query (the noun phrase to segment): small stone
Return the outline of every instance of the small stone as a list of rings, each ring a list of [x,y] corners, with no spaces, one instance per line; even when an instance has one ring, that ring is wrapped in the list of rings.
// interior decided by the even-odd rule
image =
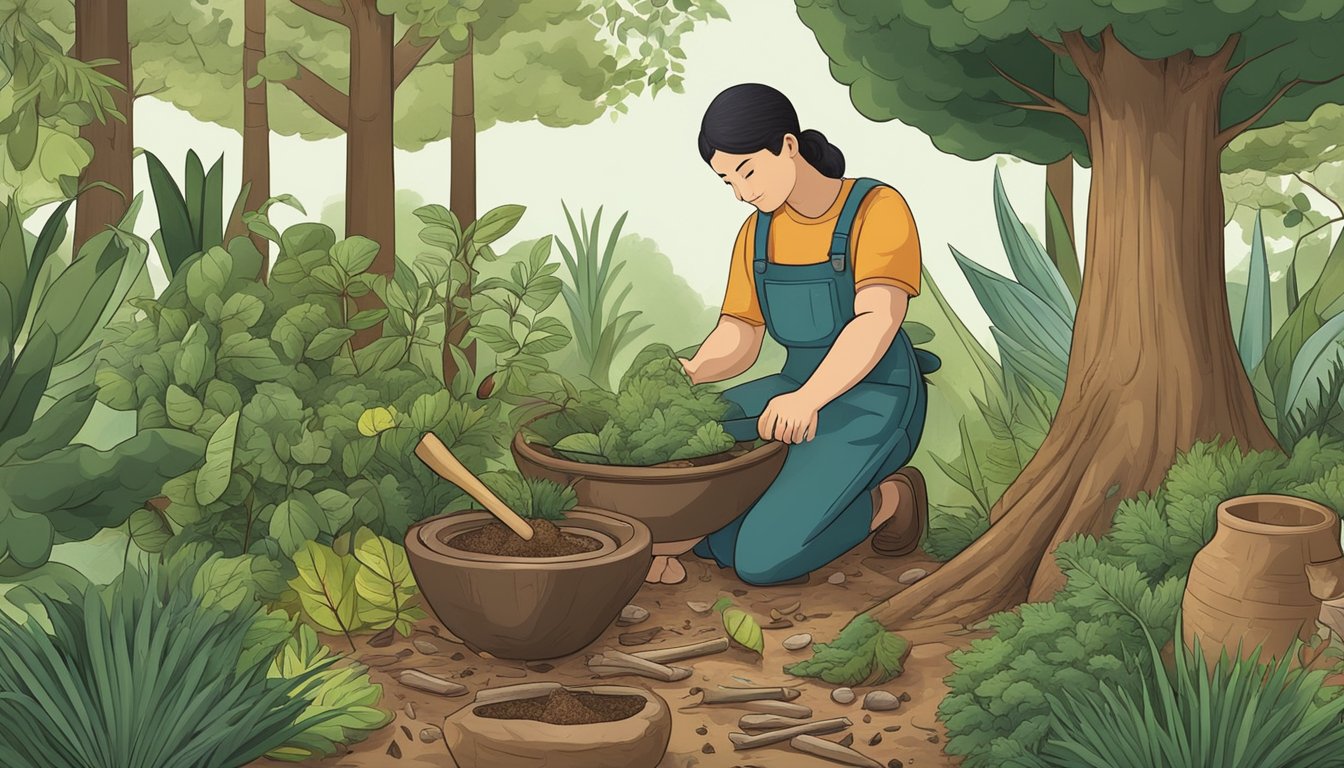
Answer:
[[[461,661],[465,659],[464,654],[458,652],[453,654],[450,658],[455,661]]]
[[[419,734],[420,741],[424,743],[435,743],[443,738],[443,733],[440,728],[433,726],[429,726],[422,729]]]
[[[470,677],[474,675],[474,668],[466,668],[458,674],[458,678],[465,678]]]
[[[481,651],[476,654],[483,659],[490,660],[497,658],[489,653],[484,651]]]
[[[893,758],[887,763],[887,768],[904,768],[904,764],[901,760]]]
[[[867,714],[865,714],[862,719],[865,724],[868,724],[872,722],[872,720],[871,715]]]
[[[394,628],[390,627],[373,636],[369,641],[370,647],[385,647],[391,645],[395,639],[395,632]]]
[[[416,719],[416,711],[413,703],[408,701],[404,706],[404,712],[409,719],[414,720]]]
[[[715,749],[710,743],[706,742],[702,747],[701,752],[704,754],[715,754]]]
[[[631,604],[624,608],[616,622],[618,626],[628,626],[640,623],[648,619],[650,611],[637,605]]]
[[[738,588],[740,589],[734,589],[730,591],[734,596],[741,597],[745,596],[749,593],[746,590]]]
[[[901,729],[901,725],[892,725],[890,726],[886,726],[883,730],[886,732],[896,732]]]
[[[898,583],[905,585],[912,584],[926,577],[928,574],[927,570],[920,568],[911,568],[901,573],[897,579]]]
[[[872,691],[865,696],[862,707],[866,710],[882,712],[895,710],[899,708],[901,703],[898,697],[886,691]]]
[[[808,617],[805,614],[799,613],[794,615],[794,619],[798,622],[802,622],[806,621]]]
[[[413,641],[414,648],[422,654],[431,655],[439,653],[440,649],[438,645],[428,640],[418,638]]]
[[[853,744],[854,738],[853,733],[848,733],[838,742],[841,746],[849,748]]]
[[[708,729],[703,725],[696,728],[695,732],[699,735],[703,736],[708,734]]]
[[[554,665],[544,662],[528,662],[526,665],[528,669],[534,672],[541,673],[549,672],[554,669]]]
[[[911,697],[909,693],[904,691],[899,694],[898,699],[902,702],[907,702],[911,701]]]
[[[400,759],[402,756],[402,752],[398,743],[394,739],[389,745],[386,754],[396,759]]]
[[[412,739],[412,735],[410,730],[405,725],[401,725],[400,729],[408,740]]]
[[[708,614],[712,608],[711,604],[707,602],[693,601],[688,601],[686,604],[692,611],[698,614]]]
[[[408,687],[444,696],[458,696],[463,695],[468,691],[465,686],[419,670],[407,670],[400,673],[399,678],[400,682]]]
[[[813,640],[811,635],[807,633],[798,633],[787,638],[782,642],[782,646],[787,650],[794,651],[801,650],[811,645]]]
[[[793,622],[790,619],[784,618],[760,625],[761,629],[766,630],[775,630],[779,629],[790,628],[794,626]]]
[[[835,689],[831,694],[831,697],[834,702],[844,705],[850,704],[854,702],[856,696],[852,689],[845,687]]]
[[[829,576],[827,580],[830,584],[837,585],[845,583],[846,579],[846,575],[842,572],[837,571]]]
[[[876,746],[880,744],[882,740],[882,735],[880,732],[874,734],[871,738],[868,743],[869,746]]]

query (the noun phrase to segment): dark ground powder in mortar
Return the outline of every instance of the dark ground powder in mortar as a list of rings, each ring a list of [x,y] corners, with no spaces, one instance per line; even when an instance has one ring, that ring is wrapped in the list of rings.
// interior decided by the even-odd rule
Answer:
[[[448,546],[475,553],[514,557],[553,557],[579,554],[599,549],[602,545],[594,538],[562,532],[555,524],[548,520],[539,519],[529,521],[534,531],[532,540],[524,540],[501,522],[492,522],[482,527],[455,536],[446,542]]]
[[[494,703],[477,707],[474,711],[477,716],[493,719],[530,720],[559,725],[575,725],[613,722],[631,717],[643,709],[647,701],[643,696],[627,695],[609,695],[580,692],[572,692],[562,688],[542,697]]]

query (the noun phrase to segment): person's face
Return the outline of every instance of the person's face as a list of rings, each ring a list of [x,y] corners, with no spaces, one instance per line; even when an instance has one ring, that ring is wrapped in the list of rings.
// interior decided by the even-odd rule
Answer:
[[[796,137],[790,134],[785,136],[780,153],[776,155],[768,149],[745,155],[733,154],[718,151],[710,158],[710,166],[734,192],[737,199],[750,204],[763,212],[773,212],[783,205],[793,190],[797,177],[797,164],[798,146]]]

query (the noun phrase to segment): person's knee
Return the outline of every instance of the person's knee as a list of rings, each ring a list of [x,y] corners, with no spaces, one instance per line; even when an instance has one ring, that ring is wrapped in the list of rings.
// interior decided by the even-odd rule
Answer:
[[[802,570],[786,548],[782,548],[777,545],[755,545],[739,540],[734,559],[734,568],[739,579],[744,582],[756,586],[768,586],[790,581],[806,574],[807,570]]]

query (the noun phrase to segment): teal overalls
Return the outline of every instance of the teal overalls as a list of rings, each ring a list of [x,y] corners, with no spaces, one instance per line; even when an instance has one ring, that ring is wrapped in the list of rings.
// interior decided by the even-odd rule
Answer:
[[[903,329],[873,370],[860,382],[820,410],[814,439],[790,446],[779,476],[757,501],[737,519],[701,540],[693,550],[697,555],[734,569],[741,581],[758,585],[776,584],[803,576],[839,557],[868,537],[873,515],[871,492],[884,478],[906,464],[913,455],[924,426],[928,392],[922,375],[938,369],[939,359],[930,352],[915,349]],[[733,405],[729,417],[758,416],[773,397],[798,389],[815,371],[846,324],[854,317],[855,290],[849,235],[862,199],[881,182],[857,178],[837,219],[827,262],[808,265],[780,265],[767,259],[771,213],[757,212],[753,264],[756,292],[768,333],[788,351],[782,372],[733,387],[722,393]]]

